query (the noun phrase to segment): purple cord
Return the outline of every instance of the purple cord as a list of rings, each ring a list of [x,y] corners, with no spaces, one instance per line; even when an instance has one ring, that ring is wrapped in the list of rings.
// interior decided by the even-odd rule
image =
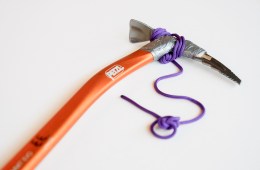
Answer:
[[[174,36],[176,39],[176,43],[172,51],[167,54],[166,54],[159,59],[159,63],[165,64],[171,62],[180,70],[176,73],[171,74],[160,77],[154,82],[154,87],[157,93],[169,98],[180,99],[187,100],[195,104],[201,109],[201,113],[194,118],[193,118],[189,120],[180,121],[180,117],[168,116],[164,116],[162,117],[155,113],[143,107],[131,99],[123,95],[121,95],[121,99],[122,98],[134,105],[145,112],[155,117],[157,119],[151,124],[150,129],[153,135],[159,138],[163,139],[167,139],[172,137],[176,134],[178,126],[180,125],[192,123],[202,118],[205,113],[205,108],[202,103],[192,98],[187,96],[183,96],[173,95],[166,93],[162,92],[158,87],[158,84],[161,80],[173,77],[175,77],[183,73],[183,69],[175,60],[181,56],[184,50],[185,46],[185,40],[183,36],[179,36],[178,34],[171,34],[164,29],[162,28],[158,28],[153,31],[150,41],[151,40],[152,41],[160,37],[165,36]],[[166,136],[159,135],[157,132],[155,132],[154,128],[157,123],[158,127],[165,130],[173,130],[171,134]]]

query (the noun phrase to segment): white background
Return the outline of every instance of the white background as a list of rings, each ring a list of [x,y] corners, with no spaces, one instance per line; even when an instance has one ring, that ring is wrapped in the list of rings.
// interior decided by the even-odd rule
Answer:
[[[0,0],[0,168],[4,165],[66,102],[94,73],[116,60],[138,49],[144,44],[130,44],[128,40],[129,20],[134,18],[144,22],[153,27],[162,27],[182,35],[206,49],[210,54],[225,64],[242,79],[242,85],[237,85],[217,72],[199,63],[186,59],[178,59],[185,71],[182,76],[165,81],[160,84],[161,90],[176,94],[188,95],[201,101],[206,106],[206,115],[199,121],[193,124],[179,127],[178,132],[174,138],[167,140],[161,140],[153,137],[149,131],[149,124],[155,119],[122,100],[119,96],[124,94],[134,99],[146,107],[162,115],[171,115],[180,116],[184,119],[193,117],[198,113],[198,109],[187,101],[178,101],[165,98],[155,93],[152,87],[152,83],[158,76],[173,72],[177,70],[171,64],[161,65],[155,62],[146,66],[132,74],[116,85],[101,97],[81,118],[62,140],[39,165],[37,169],[59,170],[84,169],[101,170],[105,169],[144,170],[166,170],[170,169],[187,170],[191,169],[210,170],[226,169],[231,170],[260,170],[260,115],[259,108],[260,84],[259,57],[260,23],[260,0],[223,0],[209,1],[205,0],[193,1],[175,0],[145,1],[138,0],[126,1],[115,0],[105,1],[98,1],[76,0],[72,1],[56,0],[34,1]]]

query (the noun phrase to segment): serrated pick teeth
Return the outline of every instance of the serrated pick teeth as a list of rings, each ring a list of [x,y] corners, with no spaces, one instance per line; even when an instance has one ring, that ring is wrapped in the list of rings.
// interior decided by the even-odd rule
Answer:
[[[239,84],[241,84],[241,80],[229,69],[223,64],[211,56],[206,53],[207,54],[203,54],[206,55],[201,58],[203,63],[204,63],[215,69],[221,73],[222,74]]]

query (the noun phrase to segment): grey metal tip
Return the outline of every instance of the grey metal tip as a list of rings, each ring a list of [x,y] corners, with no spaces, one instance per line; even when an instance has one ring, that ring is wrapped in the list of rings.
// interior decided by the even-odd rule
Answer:
[[[152,28],[149,26],[141,22],[134,19],[131,19],[130,22],[130,27],[129,38],[130,42],[134,43],[148,41],[150,40],[151,33],[152,35],[153,28]]]

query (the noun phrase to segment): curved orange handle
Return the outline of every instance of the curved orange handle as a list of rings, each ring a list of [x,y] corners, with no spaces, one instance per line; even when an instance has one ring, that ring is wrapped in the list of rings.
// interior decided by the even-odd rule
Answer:
[[[3,167],[3,170],[8,170],[33,169],[48,153],[59,141],[66,133],[76,122],[81,116],[95,101],[99,97],[107,90],[116,83],[127,75],[148,63],[153,62],[153,57],[151,53],[143,50],[139,50],[119,60],[103,69],[94,76],[72,97],[56,114],[25,146]]]

